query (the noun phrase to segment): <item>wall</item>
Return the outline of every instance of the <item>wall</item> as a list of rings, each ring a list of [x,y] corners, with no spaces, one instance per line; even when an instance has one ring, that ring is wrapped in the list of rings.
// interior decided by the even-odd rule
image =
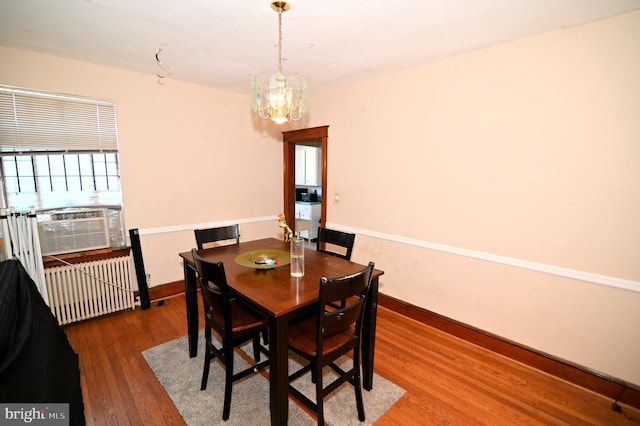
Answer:
[[[381,291],[389,295],[615,377],[640,385],[640,190],[640,13],[633,13],[470,53],[313,96],[310,126],[329,124],[327,216],[328,225],[358,232],[353,259],[362,263],[372,259],[384,273]]]
[[[146,272],[151,275],[150,286],[158,285],[182,279],[182,265],[178,254],[195,246],[193,227],[229,222],[241,222],[242,240],[271,236],[282,236],[275,217],[282,209],[282,129],[254,116],[247,96],[167,79],[165,85],[158,85],[154,69],[147,75],[34,53],[0,47],[0,84],[113,100],[116,106],[126,227],[140,229]]]
[[[640,261],[640,192],[638,188],[640,165],[640,14],[634,13],[459,56],[324,93],[314,93],[309,120],[279,129],[252,117],[247,96],[167,80],[166,86],[158,86],[152,72],[146,75],[36,54],[0,48],[0,83],[109,99],[117,104],[127,228],[141,228],[145,262],[153,285],[181,279],[181,265],[176,253],[193,247],[192,226],[199,223],[242,221],[243,239],[279,235],[272,222],[282,206],[281,131],[329,124],[327,219],[331,226],[358,231],[353,259],[362,263],[372,259],[384,273],[381,292],[640,386]]]

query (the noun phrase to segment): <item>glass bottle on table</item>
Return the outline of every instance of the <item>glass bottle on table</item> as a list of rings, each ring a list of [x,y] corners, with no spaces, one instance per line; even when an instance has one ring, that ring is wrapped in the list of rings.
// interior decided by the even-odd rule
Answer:
[[[290,275],[293,277],[299,278],[304,276],[304,238],[301,237],[299,232],[296,232],[290,240]]]

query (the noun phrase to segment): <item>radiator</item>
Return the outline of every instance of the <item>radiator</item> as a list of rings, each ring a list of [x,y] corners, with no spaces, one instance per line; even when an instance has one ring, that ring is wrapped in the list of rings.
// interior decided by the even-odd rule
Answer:
[[[51,310],[58,321],[62,325],[128,309],[134,309],[135,305],[134,291],[132,287],[132,272],[133,268],[131,256],[120,257],[44,269]]]

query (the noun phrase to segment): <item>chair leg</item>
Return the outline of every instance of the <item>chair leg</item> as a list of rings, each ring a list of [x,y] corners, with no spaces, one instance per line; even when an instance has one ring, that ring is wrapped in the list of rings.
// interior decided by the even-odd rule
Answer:
[[[231,343],[227,343],[224,348],[225,354],[225,388],[223,410],[223,420],[228,420],[230,413],[231,399],[232,395],[233,373],[234,363],[233,359],[234,355],[233,351],[233,347]]]
[[[201,390],[205,390],[207,386],[210,365],[212,358],[212,352],[210,347],[211,343],[211,331],[208,327],[205,330],[205,345],[204,349],[205,349],[204,359],[203,374],[201,382]]]
[[[269,344],[269,337],[268,330],[265,329],[262,333],[263,339],[264,346]]]
[[[210,363],[211,359],[208,353],[210,349],[206,348],[205,349],[206,353],[205,354],[204,360],[203,373],[201,382],[201,386],[200,390],[205,390],[207,386],[207,384],[209,372]]]
[[[355,391],[357,409],[358,417],[361,422],[365,420],[365,415],[362,394],[361,377],[360,370],[361,372],[360,363],[359,351],[357,348],[354,355],[354,367],[356,371],[354,378],[353,376],[354,383],[353,383]]]
[[[356,401],[358,414],[358,417],[361,422],[365,421],[365,415],[363,402],[360,377],[359,376],[356,378],[357,382],[355,384]]]
[[[324,426],[324,411],[323,413],[324,397],[323,383],[322,372],[322,368],[319,362],[317,362],[312,370],[312,376],[315,376],[316,392],[317,422],[318,426]]]
[[[259,338],[260,338],[259,334],[255,334],[252,339],[253,343],[253,352],[254,360],[257,364],[260,360],[261,355],[260,352],[260,346],[259,348],[260,343]]]

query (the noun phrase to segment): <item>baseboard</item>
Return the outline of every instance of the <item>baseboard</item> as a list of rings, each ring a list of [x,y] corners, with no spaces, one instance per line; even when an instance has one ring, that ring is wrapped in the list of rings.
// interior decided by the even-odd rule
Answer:
[[[149,297],[151,301],[161,300],[170,297],[178,295],[185,292],[184,281],[180,280],[181,281],[177,281],[149,288]]]
[[[384,307],[472,343],[562,379],[610,398],[640,409],[640,387],[624,381],[553,356],[481,330],[408,303],[380,293],[378,304]]]

